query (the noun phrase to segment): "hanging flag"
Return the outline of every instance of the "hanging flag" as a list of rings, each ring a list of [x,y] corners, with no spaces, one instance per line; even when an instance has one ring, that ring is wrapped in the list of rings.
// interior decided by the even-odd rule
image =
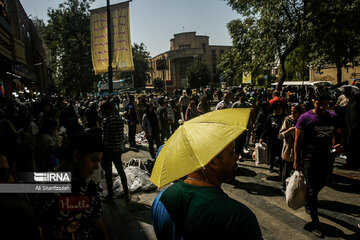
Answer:
[[[130,35],[129,8],[129,1],[124,3],[116,4],[110,6],[111,18],[111,30],[112,48],[111,50],[113,54],[112,65],[114,71],[133,71],[134,68]],[[95,74],[100,74],[107,73],[109,64],[108,53],[108,41],[107,18],[107,11],[106,7],[90,10],[90,21],[91,43],[91,47],[92,61],[95,72]]]
[[[242,83],[245,83],[243,84],[247,83],[251,83],[252,77],[251,76],[251,72],[243,72],[243,79]]]

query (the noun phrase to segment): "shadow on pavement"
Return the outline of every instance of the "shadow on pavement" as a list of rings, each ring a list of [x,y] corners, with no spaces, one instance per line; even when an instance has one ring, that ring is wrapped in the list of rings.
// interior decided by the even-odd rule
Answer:
[[[267,170],[270,168],[268,167],[256,166],[255,164],[253,165],[249,165],[238,163],[238,166],[242,166],[247,167],[261,169]]]
[[[359,239],[359,235],[358,233],[350,234],[349,235],[344,233],[343,231],[334,226],[324,223],[320,223],[321,228],[323,231],[326,239],[328,237],[332,238],[336,238],[348,240],[352,240]],[[307,223],[304,227],[304,230],[311,232],[311,223]]]
[[[243,176],[250,177],[254,177],[258,174],[254,171],[250,170],[246,168],[240,167],[239,166],[236,170],[235,174],[237,175],[235,176]]]
[[[335,212],[343,213],[355,217],[359,218],[360,216],[360,206],[354,205],[336,201],[323,200],[319,200],[318,203],[318,208],[324,209]]]
[[[131,202],[129,205],[129,209],[135,217],[137,221],[145,222],[146,223],[152,225],[151,208],[149,205],[137,202]]]
[[[354,232],[359,234],[359,230],[355,224],[356,224],[356,220],[355,219],[351,219],[351,223],[352,222],[351,224],[348,217],[347,220],[343,220],[339,218],[334,217],[329,214],[325,214],[321,212],[321,209],[319,212],[319,216],[326,218],[335,223]],[[341,233],[345,236],[339,236],[339,237],[343,237],[345,239],[352,239],[354,238],[350,238],[344,237],[348,235]],[[323,225],[327,225],[328,224],[322,223]],[[336,227],[332,226],[330,227],[334,228]],[[360,238],[356,238],[356,239],[360,239]],[[326,230],[326,228],[323,229]],[[351,234],[350,236],[352,236]],[[357,236],[359,236],[358,234]]]
[[[134,202],[129,203],[122,199],[116,199],[112,202],[106,202],[102,201],[103,213],[103,217],[105,225],[109,235],[109,239],[127,239],[131,240],[142,239],[147,239],[147,237],[139,225],[136,219],[133,215],[130,210],[131,206]]]
[[[346,179],[342,177],[334,175],[334,179],[337,183],[330,186],[329,187],[335,190],[340,192],[353,193],[359,193],[359,189],[360,185],[359,181],[357,181],[350,179]]]
[[[270,181],[281,182],[282,181],[279,175],[273,175],[271,176],[267,176],[266,179]]]
[[[269,186],[265,186],[261,184],[249,182],[241,182],[235,179],[232,183],[236,189],[242,189],[246,191],[250,194],[254,195],[271,196],[283,196],[281,189]]]
[[[126,147],[126,148],[122,150],[122,154],[132,151],[135,152],[139,152],[139,149],[137,148],[130,147]]]

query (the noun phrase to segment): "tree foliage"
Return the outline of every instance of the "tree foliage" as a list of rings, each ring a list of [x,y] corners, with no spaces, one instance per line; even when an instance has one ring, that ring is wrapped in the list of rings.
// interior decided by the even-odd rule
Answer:
[[[339,84],[342,80],[342,67],[347,67],[350,65],[357,65],[360,52],[360,30],[359,26],[360,22],[359,18],[360,8],[360,0],[328,0],[326,1],[309,1],[306,23],[307,31],[304,31],[303,38],[303,42],[310,58],[312,67],[320,69],[327,64],[332,64],[336,66],[338,71],[337,78]]]
[[[229,32],[233,40],[233,45],[237,50],[240,56],[237,62],[238,66],[244,71],[252,72],[255,75],[263,70],[271,69],[280,63],[280,67],[281,73],[278,87],[281,87],[282,83],[286,78],[285,61],[286,57],[295,49],[299,46],[300,37],[302,26],[302,22],[304,15],[304,5],[303,1],[291,0],[227,0],[228,4],[242,16],[242,18],[231,21],[228,25]]]
[[[51,52],[51,59],[49,66],[55,73],[55,80],[58,90],[65,95],[78,95],[82,92],[94,91],[97,82],[101,79],[101,76],[95,76],[92,65],[91,57],[90,34],[90,16],[89,12],[90,4],[95,0],[66,0],[66,2],[60,4],[58,8],[53,8],[48,10],[48,14],[49,18],[48,23],[45,29],[44,37],[45,41]]]
[[[242,76],[244,69],[242,68],[242,64],[239,64],[239,61],[241,61],[241,57],[239,53],[235,47],[231,47],[226,53],[222,55],[220,64],[217,66],[224,78],[228,83],[231,87],[233,85],[237,85],[241,84],[242,80]]]
[[[221,68],[233,75],[232,69],[239,71],[251,71],[255,76],[276,66],[280,65],[280,76],[278,89],[287,77],[287,69],[292,76],[294,72],[299,72],[299,67],[304,69],[302,65],[309,64],[313,67],[321,68],[326,64],[333,64],[337,66],[338,72],[338,81],[341,81],[341,68],[356,64],[359,56],[360,36],[359,20],[360,0],[328,0],[324,1],[312,0],[224,0],[241,15],[240,19],[233,20],[227,25],[233,41],[234,52],[230,53],[234,61],[224,58]],[[290,65],[300,56],[303,64]],[[236,65],[230,68],[230,64]]]
[[[156,91],[160,91],[160,90],[164,89],[164,82],[162,78],[156,78],[153,80],[153,84],[154,88]]]
[[[139,44],[134,43],[132,47],[132,51],[134,64],[135,71],[133,72],[124,72],[120,74],[120,78],[131,79],[134,75],[134,87],[137,88],[142,88],[144,87],[146,82],[149,78],[149,73],[148,75],[149,68],[148,61],[150,57],[150,53],[146,51],[148,50],[147,49],[143,42]]]
[[[287,74],[287,80],[289,81],[293,80],[302,81],[307,81],[310,79],[308,78],[309,72],[309,58],[307,54],[307,50],[306,50],[302,47],[297,47],[293,52],[289,54],[285,61],[285,67]]]
[[[189,83],[192,88],[199,88],[203,86],[203,87],[209,84],[210,80],[210,73],[208,67],[208,65],[197,60],[192,64],[191,64],[187,67],[186,72],[185,74],[188,79]]]

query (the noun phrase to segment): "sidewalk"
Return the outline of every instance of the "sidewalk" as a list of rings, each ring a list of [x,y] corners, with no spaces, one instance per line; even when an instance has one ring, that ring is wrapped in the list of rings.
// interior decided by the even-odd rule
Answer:
[[[102,201],[103,211],[104,209],[103,217],[109,236],[109,240],[118,240],[122,239],[133,240],[131,239],[138,240],[146,239],[153,240],[157,240],[152,226],[151,213],[151,205],[147,202],[141,200],[141,193],[137,193],[132,195],[132,199],[130,202],[126,202],[124,198],[116,199],[111,203]],[[155,193],[149,195],[156,195],[156,191]],[[149,193],[145,194],[148,195]]]
[[[131,202],[126,202],[124,198],[118,198],[111,202],[102,201],[103,215],[104,222],[109,235],[109,240],[118,240],[122,239],[131,240],[157,240],[152,226],[151,209],[151,204],[158,193],[156,190],[151,192],[143,192],[131,193]],[[138,149],[134,149],[128,148],[128,143],[126,148],[122,155],[122,162],[125,163],[129,161],[133,158],[141,159],[141,161],[146,161],[147,159],[151,159],[147,146],[142,146]],[[128,134],[127,124],[125,124],[124,133]]]
[[[346,163],[346,158],[336,157],[334,165],[334,169],[333,172],[335,179],[333,180],[338,181],[343,181],[343,180],[356,184],[360,184],[360,171],[346,169],[345,167]]]

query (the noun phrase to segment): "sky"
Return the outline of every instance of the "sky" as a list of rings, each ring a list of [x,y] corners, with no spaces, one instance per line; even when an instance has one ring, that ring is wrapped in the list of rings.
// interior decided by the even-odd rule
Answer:
[[[174,34],[184,32],[196,31],[198,35],[205,35],[209,36],[210,45],[232,45],[230,36],[227,29],[226,24],[232,20],[239,18],[240,16],[228,6],[224,0],[133,0],[130,4],[130,22],[131,42],[139,44],[143,42],[151,56],[153,57],[170,49],[170,40]],[[46,23],[48,19],[47,12],[47,8],[57,8],[59,4],[66,0],[20,0],[28,16],[34,17],[38,17]],[[96,0],[90,8],[93,9],[106,6],[106,0]],[[111,5],[122,2],[124,0],[110,0]]]

